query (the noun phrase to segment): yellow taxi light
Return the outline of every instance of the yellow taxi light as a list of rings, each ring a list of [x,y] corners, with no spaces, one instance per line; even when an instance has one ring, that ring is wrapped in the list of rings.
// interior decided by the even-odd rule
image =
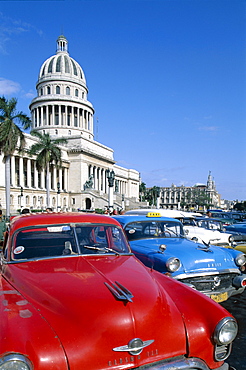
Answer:
[[[147,217],[161,217],[161,213],[155,212],[148,212],[146,216]]]

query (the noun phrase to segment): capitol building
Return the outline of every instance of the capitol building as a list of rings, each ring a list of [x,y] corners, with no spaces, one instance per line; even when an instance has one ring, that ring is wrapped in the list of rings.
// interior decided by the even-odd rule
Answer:
[[[32,125],[32,129],[44,133],[49,133],[52,138],[67,138],[67,144],[62,145],[62,166],[58,169],[54,164],[50,169],[50,205],[53,210],[87,210],[102,209],[109,204],[110,186],[112,190],[112,204],[115,209],[128,208],[135,208],[138,202],[139,194],[140,175],[137,170],[124,168],[116,164],[114,157],[114,150],[94,140],[94,107],[88,99],[88,89],[84,72],[79,64],[68,53],[68,41],[64,36],[60,36],[57,41],[57,47],[56,54],[48,58],[41,66],[36,87],[37,95],[31,102],[30,106]],[[26,148],[25,154],[20,154],[17,150],[11,158],[11,175],[10,210],[11,214],[17,213],[19,209],[24,207],[34,210],[41,210],[46,208],[46,194],[45,171],[37,171],[35,158],[28,155],[28,149],[39,139],[29,134],[25,134]],[[5,194],[5,178],[1,175],[0,182],[0,208],[6,209]],[[3,155],[0,157],[0,171],[4,174],[4,168]],[[113,185],[109,181],[109,174],[113,179]]]

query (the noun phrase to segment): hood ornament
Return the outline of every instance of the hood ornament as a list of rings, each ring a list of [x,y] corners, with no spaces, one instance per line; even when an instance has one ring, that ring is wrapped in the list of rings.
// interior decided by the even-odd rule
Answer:
[[[202,240],[203,244],[204,245],[198,244],[197,249],[199,249],[206,252],[212,252],[210,248],[210,244],[205,242],[205,241]]]
[[[125,345],[113,348],[113,351],[122,352],[129,352],[129,354],[133,355],[137,355],[141,353],[144,348],[148,346],[154,342],[154,340],[151,340],[143,341],[139,338],[134,338],[136,339],[132,339],[128,344],[129,345]]]
[[[133,302],[132,300],[133,296],[131,292],[121,284],[120,283],[116,281],[114,285],[114,283],[112,283],[112,286],[105,282],[105,284],[107,287],[111,292],[117,299],[122,301]]]

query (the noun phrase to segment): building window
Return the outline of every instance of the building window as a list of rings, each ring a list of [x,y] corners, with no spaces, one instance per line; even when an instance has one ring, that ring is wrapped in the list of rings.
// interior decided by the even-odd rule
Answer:
[[[30,199],[28,195],[27,195],[25,199],[25,204],[28,205],[30,204]]]
[[[67,107],[67,126],[70,126],[71,124],[71,118],[72,108],[71,107]]]
[[[59,125],[59,107],[57,104],[55,107],[55,125]]]
[[[78,89],[75,89],[75,96],[78,97]]]
[[[78,127],[78,108],[74,107],[74,126],[77,127]]]
[[[49,85],[47,88],[47,94],[51,94],[51,89]]]
[[[70,95],[70,87],[66,87],[66,95]]]
[[[56,94],[60,94],[60,86],[56,86]]]

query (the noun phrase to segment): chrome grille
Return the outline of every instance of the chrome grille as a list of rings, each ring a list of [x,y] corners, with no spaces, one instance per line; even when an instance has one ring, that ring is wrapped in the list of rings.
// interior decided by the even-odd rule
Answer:
[[[209,291],[207,292],[216,291],[220,290],[219,291],[227,289],[233,286],[232,283],[233,279],[237,276],[236,272],[235,274],[229,273],[231,274],[223,274],[204,276],[197,276],[189,278],[182,279],[181,281],[186,284],[190,284],[194,286],[198,291],[204,292]]]
[[[231,351],[232,344],[227,344],[229,345],[216,345],[215,348],[215,359],[218,361],[222,361],[226,359],[230,355]]]

